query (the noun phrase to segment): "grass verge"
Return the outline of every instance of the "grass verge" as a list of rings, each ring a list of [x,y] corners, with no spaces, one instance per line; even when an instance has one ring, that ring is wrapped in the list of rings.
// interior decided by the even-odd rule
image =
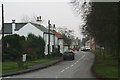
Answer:
[[[19,68],[17,63],[15,62],[3,62],[2,65],[2,73],[4,74],[5,73],[18,71],[26,69],[27,68]],[[48,58],[40,59],[32,61],[25,62],[24,65],[26,66],[30,66],[43,63],[47,62],[61,58],[59,57],[55,57],[53,58]]]
[[[99,76],[101,76],[101,77],[106,79],[109,80],[113,80],[113,78],[116,79],[118,79],[118,59],[114,57],[110,54],[106,54],[102,52],[104,51],[96,50],[92,50],[89,52],[95,53],[96,57],[95,59],[95,63],[93,67],[94,72]]]

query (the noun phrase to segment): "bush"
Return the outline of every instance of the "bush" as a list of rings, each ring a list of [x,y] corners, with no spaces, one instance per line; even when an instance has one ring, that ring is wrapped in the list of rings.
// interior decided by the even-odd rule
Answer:
[[[24,54],[25,52],[28,56],[27,59],[29,60],[33,60],[37,59],[44,58],[45,54],[44,55],[45,43],[43,39],[44,38],[39,37],[41,36],[36,36],[33,34],[29,34],[26,41],[23,43],[26,43],[22,46],[24,46]]]
[[[25,37],[24,36],[20,36],[16,34],[12,34],[14,35],[8,35],[4,37],[3,42],[3,55],[2,53],[3,58],[2,56],[3,61],[18,61],[16,62],[22,61],[22,56],[23,54],[27,54],[27,59],[29,60],[33,60],[43,58],[45,56],[44,53],[45,43],[43,39],[39,36],[35,36],[34,34],[29,34],[26,40],[25,41]]]
[[[2,49],[3,53],[2,55],[3,57],[2,56],[3,61],[9,61],[7,60],[12,61],[16,61],[21,60],[22,52],[22,50],[21,41],[25,39],[22,35],[22,37],[16,34],[12,35],[8,35],[4,37],[3,42],[3,47],[2,45],[3,49],[3,51]]]

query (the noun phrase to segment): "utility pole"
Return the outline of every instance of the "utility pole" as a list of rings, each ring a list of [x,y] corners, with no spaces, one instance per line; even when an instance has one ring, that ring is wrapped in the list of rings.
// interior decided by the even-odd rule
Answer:
[[[2,6],[2,40],[4,37],[4,12],[3,3]]]
[[[48,20],[48,58],[50,54],[50,29],[51,23],[50,25],[50,20]]]
[[[55,52],[55,33],[54,35],[54,54]],[[53,26],[53,31],[55,31],[55,23]]]

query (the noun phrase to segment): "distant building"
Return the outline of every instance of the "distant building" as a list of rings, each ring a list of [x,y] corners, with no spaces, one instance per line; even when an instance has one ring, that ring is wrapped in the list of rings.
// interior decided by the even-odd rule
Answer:
[[[92,38],[86,42],[85,45],[85,46],[89,46],[91,50],[92,49],[95,50],[96,49],[95,40],[96,39]]]
[[[80,47],[79,40],[78,38],[74,39],[73,39],[71,44],[70,47],[71,50],[79,50]]]
[[[69,50],[69,48],[68,44],[64,42],[63,44],[64,46],[64,52]]]

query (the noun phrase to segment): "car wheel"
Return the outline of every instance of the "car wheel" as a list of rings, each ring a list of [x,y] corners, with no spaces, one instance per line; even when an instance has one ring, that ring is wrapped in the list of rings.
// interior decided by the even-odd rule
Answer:
[[[63,60],[66,60],[66,58],[63,58]]]
[[[74,57],[71,59],[74,60]]]

